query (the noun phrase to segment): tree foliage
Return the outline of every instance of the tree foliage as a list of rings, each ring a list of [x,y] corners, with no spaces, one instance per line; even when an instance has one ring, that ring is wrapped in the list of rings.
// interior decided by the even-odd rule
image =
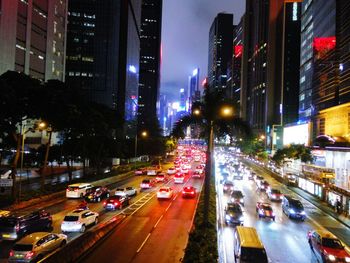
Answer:
[[[307,163],[313,161],[313,159],[310,148],[309,148],[302,144],[291,144],[290,146],[280,149],[278,149],[272,158],[276,163],[281,164],[283,163],[285,159],[299,159],[303,162]]]

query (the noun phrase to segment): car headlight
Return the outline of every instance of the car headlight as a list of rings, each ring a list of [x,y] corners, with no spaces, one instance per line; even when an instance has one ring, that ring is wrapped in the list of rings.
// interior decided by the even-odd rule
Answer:
[[[259,212],[260,215],[264,215],[264,210],[260,209]]]
[[[239,219],[239,221],[244,221],[244,216],[241,216]]]
[[[337,260],[336,259],[334,255],[328,255],[329,260],[333,261]]]
[[[225,216],[226,220],[230,220],[232,218],[228,215]]]
[[[299,214],[303,215],[306,215],[305,211],[303,211]]]
[[[243,198],[242,199],[241,197],[240,202],[243,203]]]
[[[350,257],[345,257],[345,262],[350,262]]]
[[[291,214],[295,214],[295,211],[293,209],[289,209],[289,213]]]

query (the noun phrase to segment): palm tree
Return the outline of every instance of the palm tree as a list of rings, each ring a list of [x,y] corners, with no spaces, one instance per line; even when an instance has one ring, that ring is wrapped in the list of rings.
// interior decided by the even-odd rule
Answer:
[[[246,135],[250,135],[250,128],[242,119],[238,118],[234,111],[234,103],[225,97],[223,91],[216,91],[208,92],[208,86],[207,88],[202,102],[195,102],[192,106],[192,113],[181,118],[176,124],[172,131],[172,135],[177,138],[182,138],[185,136],[184,131],[188,126],[195,126],[201,128],[201,137],[204,137],[207,142],[208,148],[207,147],[206,169],[204,187],[204,207],[203,224],[208,225],[210,190],[210,179],[212,175],[212,157],[214,138],[214,133],[226,134],[232,136],[232,134],[244,136]]]

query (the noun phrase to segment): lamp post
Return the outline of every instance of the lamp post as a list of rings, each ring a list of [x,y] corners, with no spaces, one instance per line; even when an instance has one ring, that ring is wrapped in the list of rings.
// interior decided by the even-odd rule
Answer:
[[[136,131],[135,140],[135,147],[134,151],[135,155],[134,158],[135,156],[134,164],[134,168],[136,171],[136,166],[137,150],[138,138],[138,134]],[[146,138],[148,136],[148,132],[147,131],[143,131],[140,133],[141,137]]]
[[[45,174],[47,166],[48,159],[50,146],[51,142],[52,134],[52,127],[47,124],[48,123],[41,121],[38,125],[38,129],[42,131],[42,130],[46,130],[48,132],[49,136],[48,141],[46,147],[44,161],[41,174],[41,188],[43,189],[45,185]]]

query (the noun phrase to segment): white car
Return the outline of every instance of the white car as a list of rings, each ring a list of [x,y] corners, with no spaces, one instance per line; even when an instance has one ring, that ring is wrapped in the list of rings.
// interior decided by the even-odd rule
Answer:
[[[189,171],[187,168],[183,167],[182,166],[181,173],[187,174]]]
[[[65,216],[63,221],[61,224],[61,231],[64,232],[85,232],[87,226],[97,224],[98,222],[98,218],[99,214],[95,212],[93,212],[89,210],[80,209],[76,209]]]
[[[173,194],[173,189],[169,187],[162,187],[158,190],[157,194],[157,198],[160,199],[168,199],[172,198]]]
[[[157,171],[153,169],[149,169],[148,171],[147,169],[147,175],[150,176],[155,176],[157,173]]]
[[[172,175],[176,173],[176,169],[173,167],[172,167],[168,169],[167,172],[168,175]]]
[[[8,262],[37,262],[41,260],[46,255],[50,253],[60,247],[63,247],[67,242],[67,236],[63,234],[58,234],[46,232],[36,232],[26,236],[20,240],[15,244],[10,252],[9,259],[8,257]]]
[[[174,182],[177,183],[182,183],[180,184],[184,183],[184,176],[181,174],[176,174],[174,177]]]
[[[78,184],[74,184],[68,185],[68,187],[66,190],[66,197],[69,198],[81,198],[85,196],[87,190],[93,187],[94,186],[88,183],[76,183]]]
[[[191,164],[186,164],[185,163],[184,168],[190,170],[191,168]]]
[[[135,196],[137,195],[137,191],[136,188],[132,187],[127,187],[123,188],[117,188],[115,192],[116,197],[117,196],[120,195],[118,196],[123,196],[125,195],[130,197],[131,196]]]

